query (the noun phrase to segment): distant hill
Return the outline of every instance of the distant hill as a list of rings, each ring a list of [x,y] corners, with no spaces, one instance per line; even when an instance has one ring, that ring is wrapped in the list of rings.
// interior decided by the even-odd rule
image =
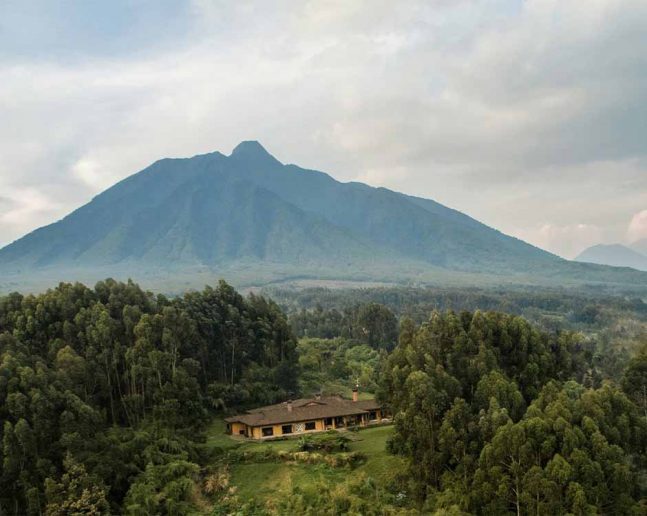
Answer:
[[[643,255],[647,256],[647,238],[643,238],[630,244],[629,247],[633,250]]]
[[[613,244],[609,245],[599,244],[586,249],[575,258],[576,261],[608,265],[618,267],[630,267],[638,270],[647,271],[647,256],[644,255],[626,246],[619,244]]]
[[[218,152],[182,159],[163,159],[111,187],[63,219],[31,233],[0,250],[0,271],[9,285],[39,278],[89,281],[107,276],[146,278],[148,283],[188,287],[222,276],[242,286],[305,278],[312,279],[395,282],[558,282],[647,284],[646,275],[586,264],[570,262],[489,227],[460,212],[429,200],[359,183],[341,183],[324,173],[280,163],[257,142],[241,142],[228,157]]]

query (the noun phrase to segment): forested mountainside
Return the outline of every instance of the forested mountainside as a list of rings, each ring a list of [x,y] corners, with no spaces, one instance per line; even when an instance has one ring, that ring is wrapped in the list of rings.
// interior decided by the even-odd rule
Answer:
[[[228,156],[216,152],[185,159],[163,159],[105,191],[60,221],[35,231],[0,250],[0,271],[20,286],[21,278],[52,275],[57,279],[113,275],[119,277],[148,275],[176,286],[189,282],[195,273],[230,277],[239,283],[246,281],[266,282],[292,278],[358,279],[364,281],[457,281],[464,277],[471,281],[562,282],[588,282],[647,286],[647,274],[595,265],[570,262],[497,231],[461,213],[435,202],[357,183],[340,183],[327,174],[280,163],[257,142],[243,142]]]

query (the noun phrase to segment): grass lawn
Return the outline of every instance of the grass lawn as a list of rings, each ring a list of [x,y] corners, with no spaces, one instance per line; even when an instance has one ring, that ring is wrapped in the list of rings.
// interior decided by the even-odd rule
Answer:
[[[386,445],[387,439],[393,434],[393,426],[389,425],[364,429],[357,433],[357,440],[351,443],[350,447],[351,451],[358,451],[364,453],[367,457],[367,461],[363,464],[357,467],[354,471],[363,473],[370,477],[374,478],[379,484],[386,484],[393,478],[396,473],[403,471],[406,465],[405,460],[401,457],[389,454],[386,450]]]
[[[260,450],[268,448],[277,451],[297,451],[297,439],[292,438],[290,439],[263,442],[247,441],[242,443],[239,449],[244,450]]]
[[[372,478],[379,484],[386,485],[399,472],[404,470],[405,462],[403,458],[390,455],[386,450],[386,441],[393,431],[393,426],[381,426],[362,430],[357,433],[345,433],[351,439],[350,450],[365,453],[367,460],[351,472],[344,468],[333,468],[323,465],[284,463],[248,463],[231,465],[231,485],[236,486],[240,499],[255,499],[262,502],[272,499],[283,493],[289,492],[296,486],[305,488],[321,481],[334,484],[344,481],[348,475],[362,473]],[[238,448],[240,450],[261,450],[268,447],[275,450],[295,451],[297,447],[297,439],[257,442],[233,439],[225,433],[225,422],[218,418],[213,421],[207,433],[207,446],[216,446],[226,449]]]
[[[259,463],[257,464],[236,464],[231,466],[231,484],[237,487],[237,493],[241,500],[255,499],[261,501],[279,498],[282,493],[287,494],[295,487],[307,488],[321,481],[334,483],[341,482],[347,473],[345,470],[337,470],[321,465],[295,464],[289,463]]]
[[[213,419],[206,432],[207,437],[206,442],[206,446],[211,447],[219,447],[224,449],[233,448],[239,445],[241,443],[233,439],[226,433],[226,425],[225,420],[219,417]]]

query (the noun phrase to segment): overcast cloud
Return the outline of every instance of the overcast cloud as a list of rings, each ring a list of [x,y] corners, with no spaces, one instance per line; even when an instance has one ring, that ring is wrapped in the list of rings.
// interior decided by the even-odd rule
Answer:
[[[630,242],[647,236],[647,3],[643,0],[565,0],[309,1],[226,1],[222,0],[110,2],[9,0],[0,3],[0,245],[65,215],[110,185],[164,156],[186,156],[217,150],[227,153],[242,139],[257,139],[280,160],[325,171],[342,181],[356,180],[430,198],[465,212],[490,225],[569,258],[593,243]]]

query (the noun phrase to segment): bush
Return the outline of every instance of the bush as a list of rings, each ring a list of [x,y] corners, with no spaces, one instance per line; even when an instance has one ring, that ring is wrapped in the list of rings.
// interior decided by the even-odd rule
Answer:
[[[230,476],[228,468],[226,464],[224,467],[206,477],[203,483],[203,492],[208,495],[212,495],[226,491],[229,487],[230,483]]]
[[[357,452],[330,454],[314,451],[283,451],[264,450],[260,451],[232,451],[228,454],[227,463],[257,463],[278,462],[282,461],[287,462],[291,461],[300,463],[311,464],[321,464],[335,468],[344,467],[348,466],[352,468],[366,460],[366,456],[362,452]]]
[[[314,451],[316,450],[331,453],[337,451],[347,451],[349,447],[348,444],[351,440],[347,437],[334,431],[318,436],[306,435],[301,437],[298,442],[298,449],[301,451]]]

